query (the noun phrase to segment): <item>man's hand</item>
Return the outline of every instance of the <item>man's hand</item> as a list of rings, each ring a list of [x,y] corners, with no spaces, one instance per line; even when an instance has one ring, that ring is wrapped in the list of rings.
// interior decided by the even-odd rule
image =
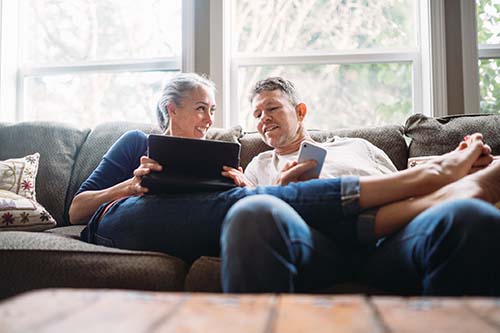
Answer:
[[[146,156],[142,156],[140,160],[141,163],[139,167],[135,169],[133,173],[134,177],[130,179],[129,186],[129,191],[130,195],[142,195],[150,190],[148,188],[141,186],[142,177],[147,174],[148,174],[152,171],[161,171],[162,167],[159,163],[152,159]]]
[[[317,163],[315,160],[309,160],[299,163],[295,161],[286,163],[282,170],[281,170],[279,175],[275,183],[277,185],[286,185],[292,182],[306,181],[313,178],[303,176],[306,172],[316,167]]]
[[[236,169],[231,167],[225,166],[223,166],[223,171],[220,173],[224,176],[228,178],[231,178],[237,186],[242,187],[248,186],[249,187],[255,187],[255,185],[244,175],[243,170],[241,166]]]

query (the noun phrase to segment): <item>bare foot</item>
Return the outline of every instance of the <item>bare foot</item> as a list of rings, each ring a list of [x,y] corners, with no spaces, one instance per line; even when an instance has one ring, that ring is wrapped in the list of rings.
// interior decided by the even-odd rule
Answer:
[[[440,189],[430,195],[431,199],[440,202],[447,200],[466,198],[477,198],[493,204],[500,202],[500,163],[492,163],[491,165],[463,178]]]
[[[446,185],[454,182],[464,177],[480,162],[489,164],[492,160],[490,153],[490,148],[483,143],[481,134],[477,133],[468,137],[465,141],[461,142],[455,150],[443,155],[437,157],[420,166],[423,170],[424,177],[430,182],[430,186],[434,190]]]
[[[482,153],[478,159],[474,163],[469,173],[475,172],[487,166],[492,163],[493,157],[491,154],[491,148],[488,144],[484,144],[483,148]],[[481,133],[475,133],[471,135],[466,135],[455,150],[463,150],[467,148],[471,144],[475,141],[479,140],[483,141],[483,137]]]

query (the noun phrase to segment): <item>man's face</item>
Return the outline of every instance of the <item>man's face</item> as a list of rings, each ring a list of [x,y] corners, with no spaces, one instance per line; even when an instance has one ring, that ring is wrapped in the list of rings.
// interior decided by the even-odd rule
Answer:
[[[255,96],[252,102],[253,112],[254,119],[257,121],[257,129],[265,142],[270,146],[274,148],[283,148],[290,144],[297,135],[300,123],[296,109],[291,103],[286,94],[279,90],[272,91],[264,91]]]

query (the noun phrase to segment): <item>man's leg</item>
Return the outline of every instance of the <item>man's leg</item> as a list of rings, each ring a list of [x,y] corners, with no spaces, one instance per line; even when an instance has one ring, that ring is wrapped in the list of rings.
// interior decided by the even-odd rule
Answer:
[[[336,282],[340,282],[352,276],[352,262],[346,254],[350,254],[348,250],[345,254],[330,240],[306,224],[293,208],[281,200],[268,195],[258,195],[240,200],[229,211],[224,222],[221,237],[222,283],[224,292],[294,292],[319,290]]]
[[[444,203],[427,210],[418,216],[407,226],[399,232],[383,240],[362,271],[361,279],[376,287],[401,294],[448,295],[500,295],[500,289],[500,252],[500,211],[492,205],[476,199],[464,199]]]

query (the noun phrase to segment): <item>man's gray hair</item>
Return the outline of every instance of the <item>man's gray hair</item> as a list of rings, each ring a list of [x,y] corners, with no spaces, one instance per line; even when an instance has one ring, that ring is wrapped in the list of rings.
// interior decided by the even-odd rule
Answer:
[[[198,87],[203,86],[209,89],[215,94],[216,88],[214,83],[204,76],[194,73],[180,73],[175,76],[166,83],[163,89],[157,105],[156,113],[158,122],[161,129],[164,131],[169,127],[169,117],[167,107],[168,104],[173,103],[177,106],[181,106],[186,95]]]
[[[250,94],[250,102],[252,103],[253,99],[259,94],[264,91],[270,91],[279,90],[283,92],[288,98],[291,103],[294,107],[298,104],[299,98],[293,83],[283,78],[279,77],[270,77],[263,80],[258,81],[253,88]]]

